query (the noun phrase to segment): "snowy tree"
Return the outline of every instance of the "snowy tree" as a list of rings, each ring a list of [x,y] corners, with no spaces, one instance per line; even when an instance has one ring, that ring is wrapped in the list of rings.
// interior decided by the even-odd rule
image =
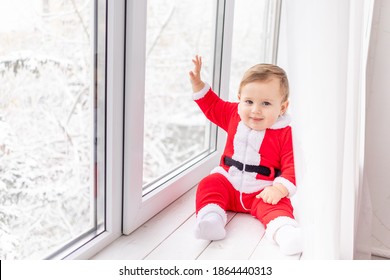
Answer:
[[[92,69],[90,36],[87,28],[90,24],[91,6],[89,1],[53,1],[46,0],[33,2],[25,1],[16,1],[20,6],[11,11],[3,11],[17,14],[19,9],[25,11],[25,4],[31,3],[30,16],[34,18],[34,25],[20,28],[16,32],[12,29],[18,26],[10,26],[10,32],[2,32],[0,36],[1,51],[0,58],[0,259],[41,258],[65,243],[83,233],[91,224],[91,188],[93,181],[91,168],[93,143],[93,104],[91,100]]]

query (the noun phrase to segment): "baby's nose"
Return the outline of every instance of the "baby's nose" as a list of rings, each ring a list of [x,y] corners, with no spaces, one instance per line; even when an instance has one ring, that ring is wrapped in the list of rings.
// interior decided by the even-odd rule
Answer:
[[[261,106],[257,105],[254,105],[252,108],[252,112],[257,113],[261,112]]]

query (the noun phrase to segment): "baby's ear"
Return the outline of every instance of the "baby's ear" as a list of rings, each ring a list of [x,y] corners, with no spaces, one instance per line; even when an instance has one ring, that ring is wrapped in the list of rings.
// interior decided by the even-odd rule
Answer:
[[[240,94],[238,94],[237,97],[240,102]]]
[[[286,112],[289,105],[289,101],[287,100],[283,102],[281,106],[281,109],[284,115],[285,111]]]

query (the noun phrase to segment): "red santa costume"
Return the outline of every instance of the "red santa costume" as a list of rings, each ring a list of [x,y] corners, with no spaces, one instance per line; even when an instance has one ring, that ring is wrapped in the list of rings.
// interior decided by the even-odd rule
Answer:
[[[193,94],[193,98],[208,119],[227,132],[227,142],[219,166],[212,170],[211,174],[204,178],[199,184],[196,196],[196,206],[197,220],[200,221],[210,213],[217,213],[222,219],[223,228],[226,223],[226,210],[249,213],[261,221],[266,226],[266,234],[272,241],[277,230],[286,225],[298,227],[293,215],[293,208],[289,198],[296,192],[292,138],[290,123],[290,117],[286,114],[278,119],[272,127],[262,131],[252,130],[242,122],[238,112],[238,103],[228,102],[221,99],[213,92],[208,84],[201,91]],[[277,181],[287,188],[289,193],[287,197],[283,198],[275,205],[266,203],[260,198],[255,198],[265,187],[273,185]],[[224,231],[216,235],[220,238],[209,238],[212,239],[223,239]],[[209,239],[202,234],[199,238]]]

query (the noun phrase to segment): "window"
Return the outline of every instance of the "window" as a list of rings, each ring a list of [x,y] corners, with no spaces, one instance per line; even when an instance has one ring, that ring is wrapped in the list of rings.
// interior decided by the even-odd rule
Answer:
[[[196,53],[204,55],[203,78],[211,83],[213,68],[216,15],[216,1],[203,0],[199,1],[182,0],[178,1],[164,0],[149,0],[147,6],[146,49],[145,105],[144,120],[144,144],[143,181],[145,190],[150,192],[150,186],[159,179],[176,170],[199,155],[208,153],[215,145],[210,139],[210,126],[192,100],[188,72],[192,68],[191,59]]]
[[[207,122],[196,107],[191,95],[192,91],[187,72],[193,67],[191,60],[194,55],[200,53],[204,58],[203,78],[213,85],[214,78],[219,80],[218,66],[221,58],[221,47],[216,47],[217,32],[223,25],[223,16],[225,1],[211,1],[207,0],[197,1],[184,0],[178,1],[151,0],[147,1],[134,1],[127,4],[127,31],[125,129],[124,188],[124,233],[129,233],[186,191],[193,187],[218,162],[217,147],[217,130]]]
[[[16,0],[0,2],[0,207],[0,259],[33,259],[52,258],[58,254],[73,250],[83,242],[103,232],[105,228],[104,205],[104,187],[105,75],[105,1],[76,0],[72,1],[36,0]]]

